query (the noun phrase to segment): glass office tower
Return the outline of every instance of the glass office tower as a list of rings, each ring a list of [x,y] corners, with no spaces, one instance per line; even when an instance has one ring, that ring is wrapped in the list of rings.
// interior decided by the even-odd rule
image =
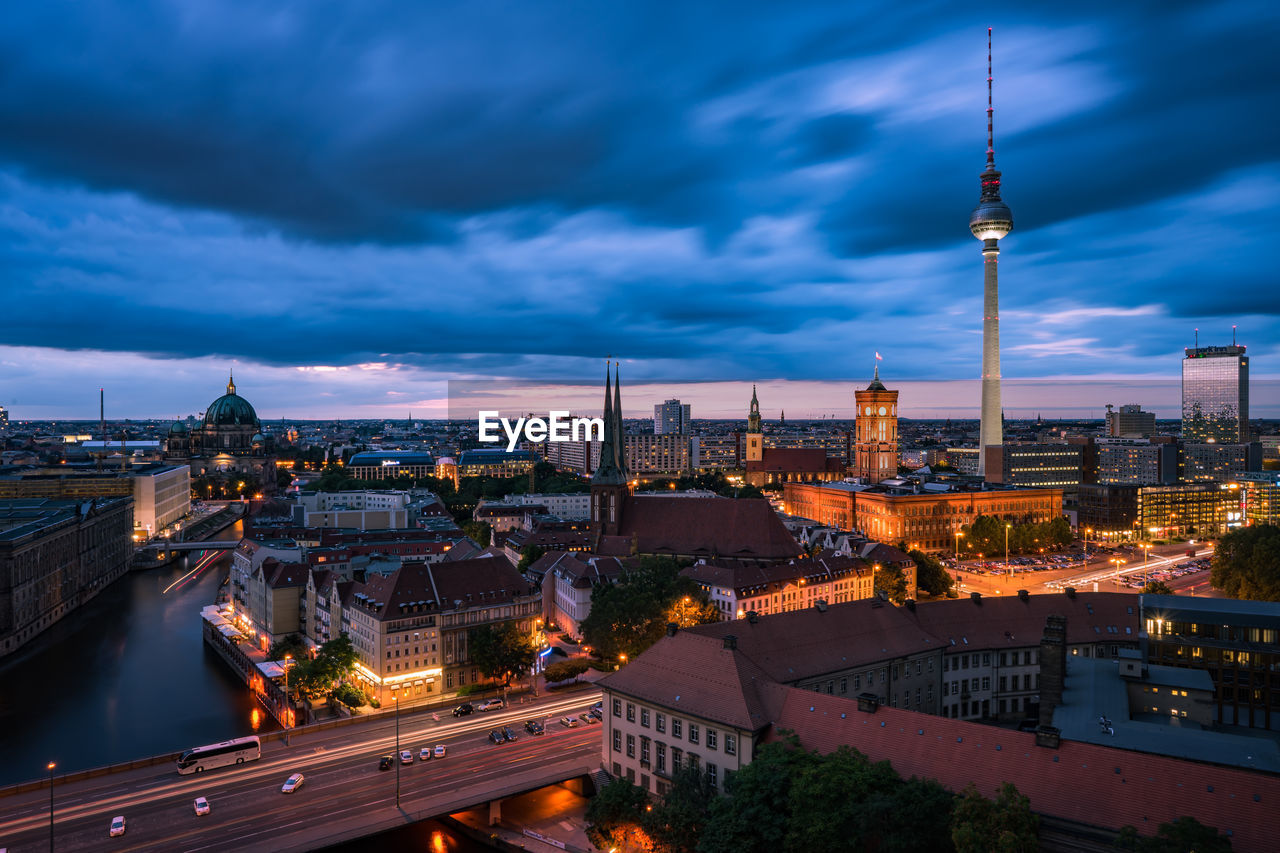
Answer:
[[[1240,444],[1249,442],[1248,411],[1248,363],[1244,346],[1186,348],[1183,364],[1182,381],[1183,416],[1182,427],[1183,440],[1187,443],[1209,443]]]

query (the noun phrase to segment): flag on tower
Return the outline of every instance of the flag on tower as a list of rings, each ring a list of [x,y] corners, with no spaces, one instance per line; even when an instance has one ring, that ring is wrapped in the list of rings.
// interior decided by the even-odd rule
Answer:
[[[883,360],[882,357],[878,351],[875,354],[876,361]]]

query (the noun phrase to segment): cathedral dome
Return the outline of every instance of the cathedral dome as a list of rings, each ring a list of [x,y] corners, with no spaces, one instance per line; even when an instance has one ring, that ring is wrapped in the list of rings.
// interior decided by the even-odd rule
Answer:
[[[211,403],[205,415],[204,422],[205,426],[258,425],[258,419],[254,408],[243,398],[237,395],[233,379],[227,385],[227,394],[217,399]]]
[[[186,434],[188,431],[186,425],[181,421],[176,421],[170,426],[168,431],[170,435],[175,435]]]

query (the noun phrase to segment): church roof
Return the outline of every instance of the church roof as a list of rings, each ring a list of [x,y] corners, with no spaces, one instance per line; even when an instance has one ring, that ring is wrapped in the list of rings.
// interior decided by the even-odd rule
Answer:
[[[735,499],[719,497],[673,497],[658,495],[635,495],[626,497],[618,536],[605,537],[600,553],[612,556],[630,553],[633,538],[639,554],[665,554],[764,560],[792,558],[802,552],[768,501],[758,499]]]
[[[259,423],[255,410],[245,399],[237,395],[233,381],[229,381],[226,394],[211,403],[205,415],[204,424],[210,426],[251,425],[257,427]]]

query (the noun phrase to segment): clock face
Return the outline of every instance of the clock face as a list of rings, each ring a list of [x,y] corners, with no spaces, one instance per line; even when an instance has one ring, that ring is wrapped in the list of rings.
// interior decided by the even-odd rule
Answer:
[[[886,408],[882,406],[880,408],[879,406],[878,414],[883,417],[886,413]]]
[[[870,415],[872,414],[872,407],[870,406],[866,406],[865,410],[865,414],[869,416]]]

